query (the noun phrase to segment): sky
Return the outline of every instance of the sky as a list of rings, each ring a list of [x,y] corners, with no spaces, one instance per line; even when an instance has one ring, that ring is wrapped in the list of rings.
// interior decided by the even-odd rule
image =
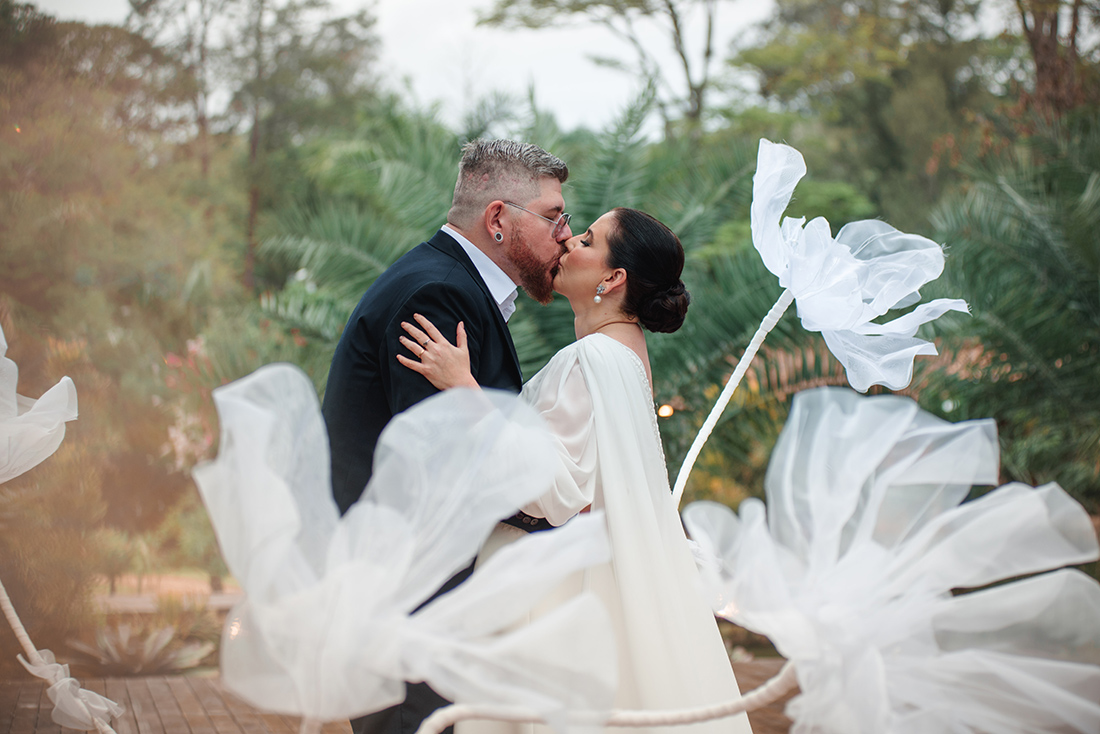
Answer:
[[[493,91],[505,91],[525,100],[532,85],[539,108],[552,111],[560,125],[568,130],[582,125],[597,130],[616,117],[638,91],[637,82],[628,75],[595,65],[587,55],[616,56],[631,61],[635,58],[627,45],[605,29],[575,24],[558,30],[526,31],[476,27],[476,11],[491,8],[493,0],[333,0],[338,10],[347,14],[363,7],[373,8],[382,45],[380,70],[389,89],[407,90],[421,106],[438,102],[442,119],[455,125],[476,100]],[[31,0],[42,10],[63,20],[77,20],[93,23],[122,23],[129,9],[128,0]],[[741,0],[720,3],[715,46],[717,57],[725,56],[730,40],[749,29],[754,22],[764,18],[771,9],[772,0]],[[667,39],[657,33],[646,33],[645,39],[655,56],[678,76],[680,71]]]

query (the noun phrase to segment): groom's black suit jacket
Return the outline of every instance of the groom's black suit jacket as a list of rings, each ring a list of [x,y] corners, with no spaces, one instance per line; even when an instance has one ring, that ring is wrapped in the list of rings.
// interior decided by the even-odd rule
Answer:
[[[399,326],[403,320],[416,325],[413,314],[417,312],[431,320],[444,336],[453,342],[458,322],[463,321],[467,332],[472,374],[481,386],[518,392],[523,382],[516,351],[504,319],[481,276],[461,246],[443,230],[401,257],[369,287],[348,321],[333,358],[322,408],[328,429],[331,449],[333,494],[342,514],[358,499],[371,476],[374,451],[380,433],[393,416],[438,391],[424,377],[398,363],[395,355],[413,356],[397,340],[407,333]]]
[[[382,430],[394,415],[438,392],[423,376],[397,363],[396,354],[412,355],[397,340],[407,333],[399,326],[403,320],[415,325],[414,312],[427,317],[452,344],[459,320],[464,323],[468,339],[472,374],[481,386],[519,392],[523,381],[514,345],[498,306],[468,255],[450,235],[441,231],[400,258],[370,286],[351,315],[333,357],[322,409],[329,433],[331,453],[333,494],[342,515],[359,499],[371,476],[375,447]],[[352,721],[354,734],[412,734],[433,710],[449,703],[424,683],[407,684],[404,703]],[[460,584],[473,571],[473,563],[448,581],[432,598]],[[453,734],[452,726],[444,734]]]

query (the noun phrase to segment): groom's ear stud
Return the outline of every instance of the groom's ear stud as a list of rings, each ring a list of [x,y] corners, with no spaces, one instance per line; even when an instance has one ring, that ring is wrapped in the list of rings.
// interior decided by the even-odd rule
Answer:
[[[498,242],[502,242],[503,240],[503,236],[502,232],[497,231],[494,235],[494,239]]]

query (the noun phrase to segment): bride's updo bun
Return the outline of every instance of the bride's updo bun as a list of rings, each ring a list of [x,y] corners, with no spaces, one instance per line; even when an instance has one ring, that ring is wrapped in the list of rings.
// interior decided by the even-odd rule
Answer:
[[[674,332],[682,326],[690,301],[690,296],[680,278],[684,264],[684,250],[677,236],[670,229],[653,217],[643,212],[627,208],[612,209],[615,216],[615,225],[607,235],[610,252],[609,265],[613,268],[623,268],[627,273],[626,293],[622,306],[624,313],[638,318],[641,325],[649,331],[669,333]]]

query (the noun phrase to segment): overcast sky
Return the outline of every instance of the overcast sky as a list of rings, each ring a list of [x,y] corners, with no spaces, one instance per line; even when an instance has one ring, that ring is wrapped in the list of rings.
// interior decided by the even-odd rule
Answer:
[[[540,108],[553,110],[560,125],[567,129],[583,125],[597,130],[614,117],[637,91],[636,83],[626,75],[596,66],[586,57],[589,53],[633,60],[628,46],[604,29],[577,26],[551,31],[510,31],[476,27],[475,11],[490,8],[494,0],[381,0],[371,3],[360,0],[335,0],[334,4],[341,12],[351,12],[363,6],[374,8],[382,44],[381,64],[389,89],[404,89],[406,79],[420,105],[441,102],[443,119],[452,124],[459,120],[474,100],[496,89],[524,97],[532,84]],[[128,0],[33,0],[39,8],[64,20],[121,24],[129,9]],[[716,54],[724,57],[730,40],[769,12],[772,0],[743,0],[719,3]],[[657,34],[647,36],[656,56],[680,74],[667,39]]]

